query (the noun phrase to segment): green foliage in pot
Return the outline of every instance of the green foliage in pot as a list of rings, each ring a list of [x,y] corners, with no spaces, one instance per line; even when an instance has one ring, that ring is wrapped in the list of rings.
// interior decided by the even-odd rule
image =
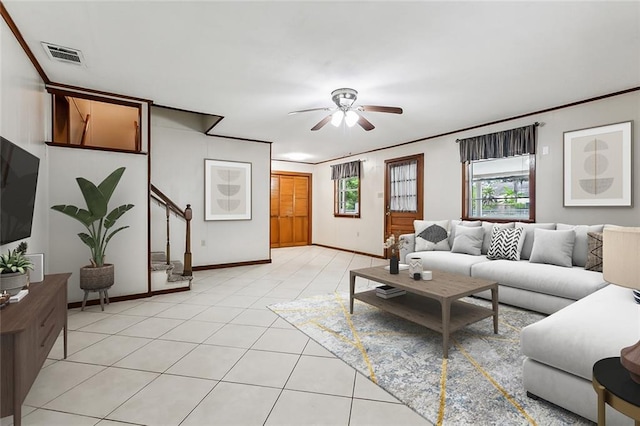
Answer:
[[[89,233],[78,233],[79,238],[91,249],[91,266],[100,267],[104,265],[106,247],[113,236],[129,226],[123,226],[112,230],[118,218],[135,206],[131,204],[124,204],[108,212],[108,203],[125,170],[125,166],[117,169],[108,176],[97,186],[86,179],[80,177],[76,179],[88,208],[82,209],[72,205],[55,205],[50,207],[77,220],[84,225]]]
[[[0,255],[0,274],[20,273],[23,274],[27,272],[27,270],[33,270],[33,263],[27,258],[22,250],[22,246],[20,246],[13,250],[8,250],[8,253]],[[24,248],[26,252],[26,244]]]

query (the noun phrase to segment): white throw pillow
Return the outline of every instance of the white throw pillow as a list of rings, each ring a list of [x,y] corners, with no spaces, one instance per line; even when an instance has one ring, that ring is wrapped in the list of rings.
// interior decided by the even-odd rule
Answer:
[[[550,230],[537,228],[534,232],[535,237],[531,254],[529,261],[533,263],[543,263],[566,267],[572,267],[572,256],[575,239],[575,230]]]
[[[466,226],[458,225],[456,228],[456,233],[451,251],[455,253],[463,253],[478,256],[481,254],[481,250],[484,237],[484,229],[480,226]]]
[[[482,221],[482,226],[484,230],[484,237],[481,254],[487,254],[490,247],[492,237],[493,229],[496,227],[500,229],[514,228],[515,222],[502,223],[498,223]]]
[[[449,251],[450,247],[448,239],[449,231],[449,220],[434,221],[414,220],[415,238],[415,251]]]
[[[524,230],[521,228],[502,228],[494,227],[492,233],[491,244],[487,255],[487,259],[496,260],[500,259],[516,261],[520,260],[521,252],[524,240]]]

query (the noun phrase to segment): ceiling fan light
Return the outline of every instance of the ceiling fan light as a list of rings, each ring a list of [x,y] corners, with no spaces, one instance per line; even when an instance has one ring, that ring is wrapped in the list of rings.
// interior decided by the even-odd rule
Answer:
[[[351,110],[350,110],[345,113],[345,121],[348,127],[353,127],[357,122],[359,117],[357,113]]]
[[[332,114],[331,124],[336,127],[338,127],[340,125],[345,114],[344,113],[342,110],[338,110]]]

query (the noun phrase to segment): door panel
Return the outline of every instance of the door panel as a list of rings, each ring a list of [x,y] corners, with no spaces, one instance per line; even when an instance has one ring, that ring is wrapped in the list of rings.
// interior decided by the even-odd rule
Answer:
[[[398,158],[385,161],[385,228],[384,233],[385,237],[393,233],[397,235],[414,232],[413,220],[423,220],[423,154],[411,156]],[[396,207],[392,201],[392,196],[404,191],[415,196],[415,202],[407,203],[412,207]],[[415,175],[398,178],[396,172],[400,169],[405,168],[411,164],[415,165]],[[396,182],[392,189],[392,177],[396,175],[393,179]]]
[[[277,216],[275,217],[272,216],[270,219],[270,227],[271,231],[270,234],[270,239],[271,247],[278,247],[279,241],[280,228],[279,225],[279,220]]]
[[[311,185],[311,175],[285,172],[273,172],[271,180],[271,247],[281,247],[301,245],[308,245],[311,241],[310,223],[311,209],[310,201]]]

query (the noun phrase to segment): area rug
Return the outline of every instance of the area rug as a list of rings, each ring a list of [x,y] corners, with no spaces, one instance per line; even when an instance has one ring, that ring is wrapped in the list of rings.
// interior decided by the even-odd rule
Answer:
[[[438,425],[537,425],[592,425],[588,420],[545,402],[527,397],[522,382],[522,367],[523,357],[520,352],[519,335],[522,328],[543,318],[541,314],[502,305],[499,312],[499,334],[493,334],[493,321],[490,317],[451,334],[448,360],[442,358],[442,335],[356,300],[353,315],[348,314],[349,294],[336,293],[271,305],[271,310],[431,422]],[[465,297],[465,301],[490,307],[489,301]]]

